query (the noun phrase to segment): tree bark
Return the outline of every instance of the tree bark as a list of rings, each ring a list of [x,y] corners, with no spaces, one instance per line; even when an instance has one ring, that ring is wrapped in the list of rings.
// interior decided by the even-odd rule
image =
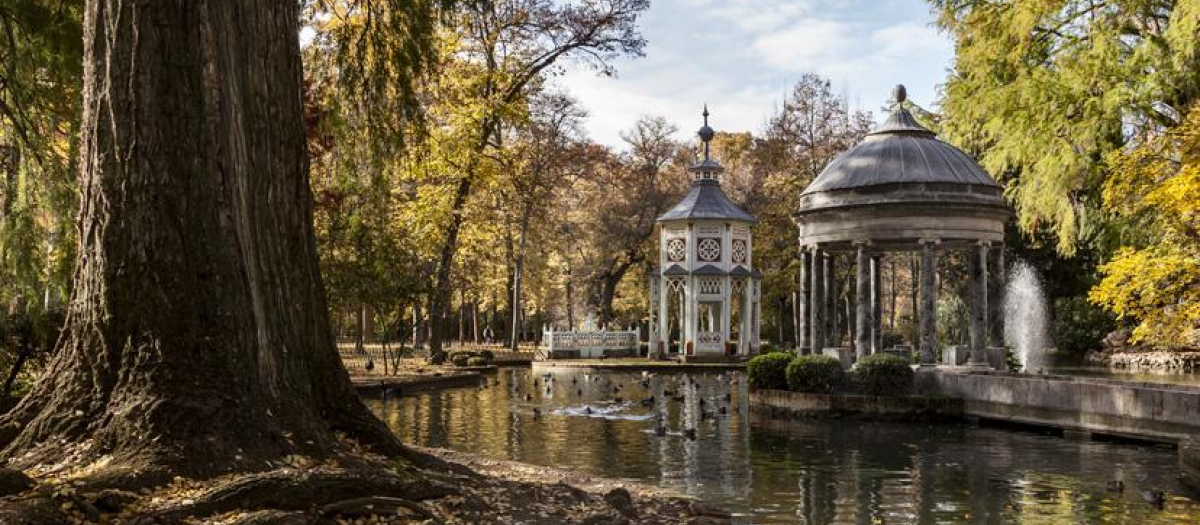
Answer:
[[[208,477],[232,471],[262,470],[288,455],[329,456],[336,452],[339,431],[391,455],[403,452],[397,440],[358,400],[335,349],[315,248],[304,124],[302,117],[298,2],[151,2],[89,0],[85,8],[80,241],[73,294],[63,335],[49,368],[28,396],[0,422],[1,455],[17,468],[60,462],[68,468],[95,465],[108,475],[158,483],[173,475]]]
[[[473,169],[468,169],[468,174],[461,179],[458,185],[452,205],[451,222],[446,231],[446,238],[442,245],[437,268],[435,290],[431,297],[429,309],[430,329],[429,344],[430,354],[434,355],[442,351],[443,327],[444,316],[451,299],[451,272],[458,245],[458,237],[464,221],[463,211],[473,183]]]
[[[523,327],[520,316],[523,310],[522,295],[522,286],[523,274],[526,252],[526,244],[533,206],[531,201],[527,201],[522,212],[515,257],[513,264],[512,287],[512,323],[513,329],[509,344],[510,351],[516,352],[519,344],[518,327]]]
[[[599,292],[597,298],[598,304],[596,304],[599,316],[598,322],[602,325],[608,324],[614,316],[613,304],[617,287],[632,266],[637,263],[642,261],[643,257],[639,255],[626,254],[625,260],[621,262],[614,260],[610,261],[610,266],[598,276]]]

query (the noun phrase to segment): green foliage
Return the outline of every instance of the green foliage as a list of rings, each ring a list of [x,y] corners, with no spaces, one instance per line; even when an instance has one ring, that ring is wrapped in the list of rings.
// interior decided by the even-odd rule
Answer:
[[[887,354],[874,354],[859,359],[853,371],[854,382],[859,389],[865,393],[872,395],[898,396],[907,394],[911,386],[913,378],[913,371],[908,362],[898,356]]]
[[[899,336],[902,341],[910,343],[917,347],[919,341],[919,325],[915,315],[905,313],[899,316],[896,322],[896,329],[895,333]],[[885,332],[885,337],[888,335]]]
[[[494,352],[490,350],[483,350],[478,352],[478,356],[490,362],[494,360],[495,356]]]
[[[784,352],[774,352],[753,357],[747,364],[747,372],[749,384],[752,388],[785,390],[788,386],[786,371],[788,366],[792,359],[792,354]]]
[[[1053,325],[1052,332],[1057,350],[1067,356],[1080,357],[1089,350],[1099,349],[1101,341],[1106,335],[1117,327],[1115,318],[1112,314],[1089,302],[1086,297],[1078,296],[1055,299],[1053,305]]]
[[[760,345],[759,354],[763,355],[775,353],[790,353],[788,349],[782,347],[770,342],[764,342]]]
[[[450,362],[455,366],[461,367],[469,365],[470,359],[475,359],[465,353],[454,353],[450,358]]]
[[[969,307],[957,294],[943,294],[938,297],[937,312],[937,321],[938,341],[945,345],[962,345],[967,343],[968,335]]]
[[[1138,323],[1132,335],[1135,341],[1165,347],[1200,347],[1200,197],[1200,111],[1200,102],[1189,111],[1181,124],[1131,150],[1113,153],[1108,160],[1114,175],[1106,184],[1103,202],[1110,211],[1139,225],[1142,233],[1115,254],[1113,259],[1099,268],[1104,278],[1090,293],[1089,300],[1114,312],[1119,318]]]
[[[1075,252],[1080,239],[1094,238],[1097,230],[1111,228],[1100,208],[1100,192],[1109,173],[1101,158],[1123,149],[1130,138],[1149,136],[1176,124],[1200,92],[1200,56],[1195,33],[1200,12],[1195,2],[1124,0],[1097,2],[1089,0],[1057,0],[969,1],[932,0],[940,26],[954,36],[956,47],[954,70],[945,87],[943,137],[977,155],[985,168],[1007,185],[1006,195],[1015,205],[1021,227],[1025,232],[1052,231],[1059,251],[1068,254]]]
[[[482,357],[470,357],[466,362],[466,366],[485,366],[490,364],[489,360]]]
[[[1022,365],[1013,348],[1006,346],[1005,349],[1005,363],[1008,371],[1016,372],[1021,371]]]
[[[906,339],[901,332],[894,330],[884,330],[881,336],[881,344],[884,349],[892,348],[898,345],[905,344]]]
[[[830,356],[818,355],[807,355],[797,357],[789,363],[786,369],[786,377],[789,388],[794,391],[813,393],[830,393],[844,380],[844,372],[838,359]]]
[[[75,215],[79,204],[75,167],[81,110],[82,58],[82,2],[61,2],[45,0],[13,0],[0,5],[0,123],[0,310],[22,319],[9,325],[34,325],[57,324],[51,320],[69,292],[77,242]]]
[[[14,366],[21,365],[9,395],[19,395],[32,384],[35,377],[48,360],[60,333],[65,317],[63,310],[56,309],[46,312],[34,312],[27,310],[20,310],[7,314],[0,312],[0,385],[12,374]]]

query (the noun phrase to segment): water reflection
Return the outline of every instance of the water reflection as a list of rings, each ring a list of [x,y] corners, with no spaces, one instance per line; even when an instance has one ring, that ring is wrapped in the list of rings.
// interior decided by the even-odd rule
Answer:
[[[1151,524],[1200,523],[1200,506],[1183,496],[1172,448],[1068,440],[1031,433],[947,424],[909,424],[850,421],[772,421],[750,414],[745,405],[746,387],[738,374],[667,374],[558,372],[548,376],[532,374],[529,369],[506,369],[481,389],[467,388],[368,402],[406,442],[468,451],[492,457],[577,469],[600,476],[644,480],[733,508],[738,523],[1088,523],[1103,522]],[[1141,489],[1165,489],[1166,505],[1161,510],[1143,500]],[[1113,479],[1124,481],[1124,492],[1109,490]]]

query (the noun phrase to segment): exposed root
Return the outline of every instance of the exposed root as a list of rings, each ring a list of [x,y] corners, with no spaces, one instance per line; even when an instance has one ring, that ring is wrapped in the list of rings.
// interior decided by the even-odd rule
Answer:
[[[330,464],[290,467],[264,472],[197,481],[178,479],[168,486],[132,492],[108,488],[99,490],[85,480],[45,480],[33,489],[16,496],[0,498],[0,523],[18,525],[47,525],[91,523],[110,525],[332,525],[349,522],[397,525],[422,523],[451,525],[509,523],[548,524],[573,523],[588,524],[709,525],[729,523],[728,513],[693,501],[639,488],[630,493],[614,481],[585,485],[585,490],[564,482],[548,468],[545,476],[534,478],[526,471],[509,471],[516,464],[499,463],[482,474],[462,465],[461,453],[441,458],[425,457],[416,463],[437,466],[429,470],[406,463],[384,462],[376,456],[360,454],[350,467]]]
[[[347,500],[327,505],[320,512],[320,517],[329,518],[358,519],[378,515],[396,516],[421,521],[433,521],[440,523],[431,512],[417,503],[405,499],[379,496],[372,496]]]
[[[417,501],[442,497],[459,493],[455,488],[426,478],[383,470],[325,470],[303,471],[284,469],[265,473],[248,475],[220,485],[193,497],[185,498],[177,504],[149,512],[141,523],[177,523],[188,517],[205,517],[237,510],[307,510],[350,500],[379,496]]]

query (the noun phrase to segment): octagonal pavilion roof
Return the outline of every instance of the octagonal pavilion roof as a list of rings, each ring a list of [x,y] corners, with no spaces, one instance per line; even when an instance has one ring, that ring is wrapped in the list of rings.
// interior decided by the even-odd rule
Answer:
[[[706,106],[703,113],[705,123],[698,133],[704,145],[704,160],[688,168],[693,177],[692,184],[687,194],[673,207],[658,217],[657,222],[680,220],[726,220],[746,222],[755,222],[755,218],[745,211],[731,200],[722,189],[719,182],[719,177],[724,168],[710,156],[710,143],[716,134],[708,125],[708,111]]]

